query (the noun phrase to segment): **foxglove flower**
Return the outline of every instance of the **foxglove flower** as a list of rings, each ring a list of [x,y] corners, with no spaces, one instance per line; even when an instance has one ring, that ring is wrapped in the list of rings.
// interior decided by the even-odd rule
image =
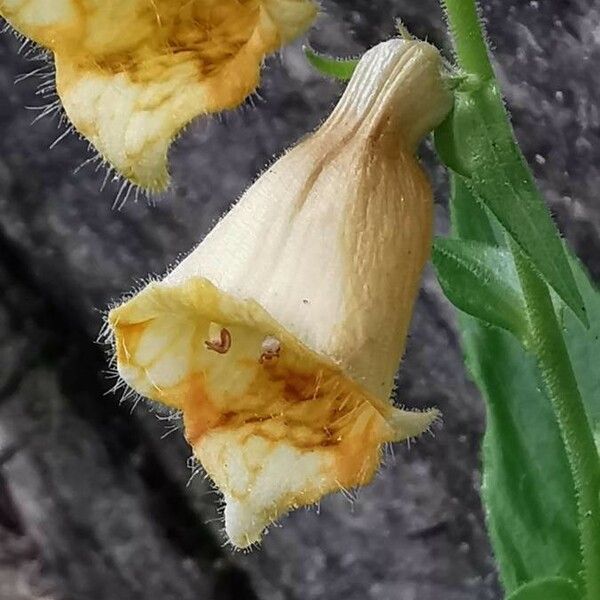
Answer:
[[[124,176],[144,188],[159,190],[168,184],[167,154],[171,141],[194,117],[236,107],[257,87],[262,59],[306,30],[316,15],[316,4],[311,0],[0,0],[0,14],[18,31],[54,53],[56,68],[56,87],[66,112],[77,131],[88,139],[111,165]]]
[[[440,55],[426,42],[393,39],[365,53],[338,106],[319,130],[298,144],[266,171],[201,243],[171,273],[110,312],[119,374],[139,394],[183,412],[186,435],[196,457],[224,495],[226,532],[234,546],[245,547],[259,540],[266,526],[292,508],[314,503],[327,493],[369,483],[380,463],[382,444],[419,435],[430,426],[438,412],[411,412],[395,407],[390,400],[395,373],[404,350],[407,332],[423,266],[429,256],[432,224],[432,194],[428,180],[413,154],[421,138],[445,117],[452,102],[440,75]]]

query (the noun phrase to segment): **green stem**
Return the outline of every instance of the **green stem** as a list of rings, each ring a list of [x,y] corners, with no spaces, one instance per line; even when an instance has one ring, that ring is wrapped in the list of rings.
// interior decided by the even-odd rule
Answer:
[[[577,495],[579,528],[583,566],[583,579],[586,600],[600,600],[600,463],[598,454],[563,336],[546,283],[540,277],[515,243],[509,239],[509,246],[513,255],[524,294],[528,324],[528,348],[536,357],[547,393],[552,403],[568,458]],[[460,66],[467,76],[472,75],[483,81],[493,80],[494,75],[481,25],[479,21],[475,0],[440,0],[445,5],[449,25],[453,33],[457,60]]]
[[[476,5],[473,0],[441,0],[445,6],[448,22],[453,33],[456,56],[460,65],[466,72],[477,76],[483,80],[490,79],[494,75],[488,54],[487,47],[479,21]]]
[[[560,326],[558,322],[547,285],[533,269],[527,259],[513,241],[509,243],[511,247],[524,296],[529,327],[528,348],[536,357],[548,395],[552,403],[559,425],[569,461],[577,495],[579,524],[584,572],[585,598],[592,600],[600,599],[600,464],[594,440]]]

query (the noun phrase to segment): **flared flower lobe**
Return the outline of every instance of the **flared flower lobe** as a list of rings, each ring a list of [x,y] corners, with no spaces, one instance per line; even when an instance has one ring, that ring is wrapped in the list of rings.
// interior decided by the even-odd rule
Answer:
[[[368,483],[380,462],[380,444],[418,435],[429,426],[434,413],[405,413],[365,391],[329,359],[310,350],[253,301],[238,300],[220,291],[206,279],[195,278],[175,286],[150,285],[132,301],[110,312],[110,322],[116,334],[117,359],[121,375],[145,397],[183,411],[186,436],[200,462],[225,496],[227,534],[235,546],[244,547],[258,540],[267,525],[290,508],[314,503],[326,493]]]
[[[314,503],[326,493],[369,483],[381,460],[381,444],[417,436],[430,426],[438,412],[411,412],[395,407],[389,399],[402,353],[423,266],[428,257],[431,240],[432,195],[428,181],[413,154],[420,139],[445,116],[450,107],[450,96],[441,80],[439,53],[427,43],[392,40],[366,53],[339,104],[321,128],[279,159],[246,193],[194,251],[160,282],[155,282],[110,313],[109,322],[114,333],[119,373],[140,394],[183,412],[186,434],[195,454],[224,495],[226,531],[233,544],[243,548],[259,540],[265,527],[290,509]]]
[[[311,0],[0,0],[0,13],[16,29],[55,54],[57,90],[67,114],[74,125],[122,175],[144,188],[160,190],[168,184],[167,153],[171,142],[178,132],[196,116],[237,107],[256,87],[263,58],[306,30],[316,15],[316,6]]]

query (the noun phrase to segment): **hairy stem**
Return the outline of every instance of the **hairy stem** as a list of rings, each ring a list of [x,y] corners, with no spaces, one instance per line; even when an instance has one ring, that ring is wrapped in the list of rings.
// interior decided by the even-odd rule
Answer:
[[[447,19],[453,35],[456,56],[460,65],[467,73],[478,76],[482,80],[491,79],[494,75],[489,58],[486,44],[480,24],[475,2],[471,0],[441,0],[446,10]]]
[[[547,286],[532,268],[527,260],[515,244],[510,243],[524,296],[529,327],[528,347],[536,357],[547,393],[552,403],[558,421],[574,480],[577,495],[586,598],[590,600],[600,598],[600,465],[594,440],[562,333]]]

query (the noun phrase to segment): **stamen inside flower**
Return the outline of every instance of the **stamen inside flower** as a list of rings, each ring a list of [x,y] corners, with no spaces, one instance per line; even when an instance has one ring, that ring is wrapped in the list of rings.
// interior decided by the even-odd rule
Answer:
[[[209,341],[205,341],[205,345],[207,349],[212,350],[220,354],[226,354],[229,350],[231,346],[231,335],[228,329],[224,328],[220,328],[218,336],[212,335]]]
[[[280,356],[281,345],[278,339],[272,336],[267,336],[263,341],[261,347],[262,352],[259,361],[261,364],[267,361],[272,360]]]

